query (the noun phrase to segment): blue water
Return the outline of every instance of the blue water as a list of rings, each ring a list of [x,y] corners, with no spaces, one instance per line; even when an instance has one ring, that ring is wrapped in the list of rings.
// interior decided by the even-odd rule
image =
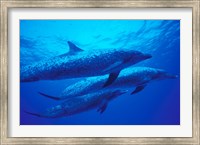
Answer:
[[[145,89],[138,93],[133,95],[126,94],[119,97],[109,103],[107,109],[103,114],[99,114],[96,109],[66,117],[52,119],[33,116],[24,112],[26,110],[33,112],[40,112],[50,107],[61,103],[63,101],[56,101],[42,96],[38,94],[39,91],[57,95],[66,87],[82,79],[72,79],[49,81],[41,81],[25,83],[20,83],[20,124],[23,125],[180,125],[180,20],[20,20],[20,67],[27,65],[65,53],[69,50],[67,43],[70,40],[85,51],[93,49],[97,49],[106,48],[110,49],[115,48],[131,48],[146,53],[150,53],[153,57],[137,64],[134,66],[144,66],[163,69],[171,73],[179,76],[177,79],[169,79],[153,82],[148,84]]]

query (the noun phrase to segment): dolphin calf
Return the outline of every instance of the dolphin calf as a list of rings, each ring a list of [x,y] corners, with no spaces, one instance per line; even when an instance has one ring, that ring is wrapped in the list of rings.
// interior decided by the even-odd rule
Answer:
[[[110,85],[118,76],[121,70],[132,65],[144,60],[148,59],[152,57],[151,55],[142,53],[138,51],[133,50],[133,48],[125,49],[112,49],[96,50],[92,50],[84,51],[68,40],[68,44],[70,49],[68,53],[61,55],[45,60],[20,68],[20,82],[29,82],[43,80],[54,80],[70,78],[97,76],[108,74],[110,74],[108,78],[103,87]]]
[[[179,77],[176,75],[170,74],[165,71],[161,69],[152,68],[148,67],[130,67],[123,70],[122,71],[117,79],[109,86],[105,88],[102,88],[102,86],[106,80],[107,79],[107,75],[95,77],[90,77],[83,80],[77,82],[65,88],[62,92],[60,96],[53,96],[38,92],[42,95],[52,99],[59,100],[66,99],[71,97],[75,97],[90,93],[97,91],[101,89],[106,89],[110,90],[118,88],[119,89],[129,89],[136,88],[132,91],[131,95],[139,92],[143,90],[148,83],[155,80],[171,79]]]
[[[94,93],[88,94],[81,96],[73,98],[70,98],[66,100],[62,103],[61,104],[54,107],[52,107],[41,113],[34,113],[26,111],[25,112],[32,115],[40,117],[51,118],[56,118],[60,117],[67,116],[79,113],[93,109],[97,108],[97,112],[103,113],[106,109],[108,104],[108,102],[121,95],[127,92],[127,90],[116,90],[112,91],[106,90],[108,91],[99,91]]]

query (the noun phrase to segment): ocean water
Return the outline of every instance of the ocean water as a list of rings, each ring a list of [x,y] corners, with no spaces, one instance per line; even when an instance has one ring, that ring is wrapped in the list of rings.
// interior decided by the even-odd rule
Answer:
[[[28,65],[68,52],[69,48],[66,41],[71,41],[85,51],[90,50],[120,48],[118,49],[128,48],[151,54],[152,58],[141,62],[133,66],[142,66],[163,69],[172,74],[178,75],[178,78],[174,79],[167,79],[148,83],[144,90],[136,94],[132,95],[129,93],[122,95],[109,103],[107,109],[102,114],[98,113],[95,109],[69,116],[58,118],[44,118],[31,115],[26,113],[25,111],[36,112],[41,112],[48,108],[62,103],[62,101],[56,101],[42,96],[37,92],[46,92],[47,94],[58,95],[62,92],[64,88],[84,78],[56,80],[50,80],[31,82],[20,82],[20,125],[179,125],[180,123],[180,20],[20,20],[20,67]],[[135,86],[131,87],[130,91],[134,90]]]

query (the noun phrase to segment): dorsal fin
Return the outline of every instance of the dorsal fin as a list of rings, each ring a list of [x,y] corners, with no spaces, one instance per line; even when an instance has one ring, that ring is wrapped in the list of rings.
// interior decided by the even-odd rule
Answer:
[[[72,54],[77,52],[84,51],[78,47],[74,44],[72,42],[68,41],[69,49],[69,53]]]

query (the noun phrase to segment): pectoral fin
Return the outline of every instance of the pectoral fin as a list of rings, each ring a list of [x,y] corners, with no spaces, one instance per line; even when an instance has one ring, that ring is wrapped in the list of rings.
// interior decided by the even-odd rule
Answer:
[[[117,78],[120,72],[121,71],[118,72],[110,73],[109,77],[106,82],[103,86],[103,88],[108,86],[112,84]]]
[[[136,89],[130,94],[132,95],[141,91],[145,88],[146,85],[140,85],[142,86],[137,86]]]
[[[53,96],[48,95],[40,92],[38,92],[39,94],[48,98],[55,100],[61,100],[61,98]]]
[[[100,106],[97,110],[98,113],[99,111],[101,115],[106,109],[108,104],[106,100],[103,104],[102,102],[102,106],[101,104]]]

